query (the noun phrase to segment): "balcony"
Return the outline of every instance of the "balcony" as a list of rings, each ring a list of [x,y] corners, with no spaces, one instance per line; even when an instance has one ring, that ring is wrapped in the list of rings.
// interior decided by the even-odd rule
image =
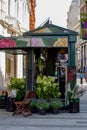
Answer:
[[[20,27],[20,23],[16,20],[16,18],[9,16],[5,16],[5,19],[3,21],[1,18],[0,23],[0,24],[9,30],[10,30],[18,35],[22,35]]]

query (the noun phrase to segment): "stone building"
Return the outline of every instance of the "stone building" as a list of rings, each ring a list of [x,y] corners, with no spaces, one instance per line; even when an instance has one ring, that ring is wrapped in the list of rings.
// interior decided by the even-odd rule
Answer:
[[[29,7],[28,0],[0,0],[0,37],[4,37],[19,36],[23,34],[21,33],[28,31],[29,29]],[[23,66],[24,64],[24,60],[22,59],[26,58],[22,55],[13,55],[10,53],[8,53],[0,51],[0,87],[5,86],[9,81],[11,76],[18,77],[20,78],[24,76],[24,70]]]
[[[87,66],[87,24],[86,26],[87,22],[87,0],[80,0],[80,12],[81,26],[81,39],[82,39],[80,43],[80,47],[81,51],[80,56],[81,57],[80,61],[81,65],[80,63],[81,66],[81,69],[84,70],[84,67]]]
[[[82,23],[81,19],[83,19],[82,13],[84,16],[84,13],[87,14],[87,2],[86,4],[84,0],[72,0],[71,7],[70,5],[69,11],[67,17],[68,17],[67,20],[67,27],[70,29],[77,31],[79,35],[78,35],[77,39],[76,48],[76,67],[77,71],[79,70],[83,70],[84,72],[84,66],[87,65],[87,40],[86,40],[87,38],[83,38],[82,34],[83,32]]]

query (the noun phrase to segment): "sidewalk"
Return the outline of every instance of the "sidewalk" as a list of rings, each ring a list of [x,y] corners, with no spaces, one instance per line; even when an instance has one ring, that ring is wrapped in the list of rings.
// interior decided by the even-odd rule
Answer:
[[[58,114],[51,114],[47,113],[46,115],[33,114],[32,116],[24,117],[20,115],[18,115],[12,116],[12,112],[6,112],[6,110],[0,109],[0,130],[79,130],[77,129],[82,130],[87,130],[87,91],[80,99],[80,113],[75,113],[63,112],[62,114],[62,112]]]
[[[80,102],[80,113],[70,113],[66,112],[57,114],[51,114],[47,113],[46,115],[33,114],[32,116],[24,117],[20,115],[18,115],[12,116],[12,112],[6,112],[5,110],[1,109],[0,110],[0,130],[79,130],[77,129],[82,130],[87,130],[87,93],[86,93],[81,97]]]
[[[81,80],[80,82],[81,79],[80,78],[80,73],[77,73],[76,78],[76,82],[80,84]],[[82,82],[83,80],[83,84],[87,84],[84,77],[83,78]]]

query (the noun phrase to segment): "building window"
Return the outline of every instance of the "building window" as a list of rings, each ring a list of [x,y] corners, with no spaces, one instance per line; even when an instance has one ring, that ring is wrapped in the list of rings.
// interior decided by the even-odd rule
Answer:
[[[0,19],[3,19],[4,17],[5,9],[5,5],[4,1],[1,0],[0,3]]]
[[[17,18],[19,18],[19,3],[17,1]]]
[[[15,0],[15,16],[18,20],[19,16],[19,2]]]
[[[11,2],[12,1],[8,0],[8,15],[10,15],[11,3]]]
[[[23,10],[22,14],[22,18],[25,22],[26,16],[26,6],[24,2],[23,4]]]
[[[7,58],[6,63],[6,71],[7,73],[11,73],[11,59],[9,58]]]

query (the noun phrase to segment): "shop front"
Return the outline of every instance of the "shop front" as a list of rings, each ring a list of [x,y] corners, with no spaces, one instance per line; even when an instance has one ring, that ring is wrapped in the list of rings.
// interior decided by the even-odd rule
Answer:
[[[26,65],[27,63],[26,72],[26,90],[34,90],[36,85],[36,78],[38,74],[38,73],[42,73],[44,75],[51,76],[55,77],[56,81],[59,83],[61,95],[61,99],[63,99],[66,104],[67,96],[67,92],[69,87],[73,88],[75,85],[76,78],[75,63],[75,44],[77,36],[77,32],[67,29],[51,24],[49,24],[38,28],[32,31],[26,32],[20,37],[16,37],[4,38],[5,39],[12,39],[14,42],[11,44],[4,42],[3,43],[3,37],[0,41],[0,50],[8,53],[15,54],[21,54],[26,55],[27,59]]]

